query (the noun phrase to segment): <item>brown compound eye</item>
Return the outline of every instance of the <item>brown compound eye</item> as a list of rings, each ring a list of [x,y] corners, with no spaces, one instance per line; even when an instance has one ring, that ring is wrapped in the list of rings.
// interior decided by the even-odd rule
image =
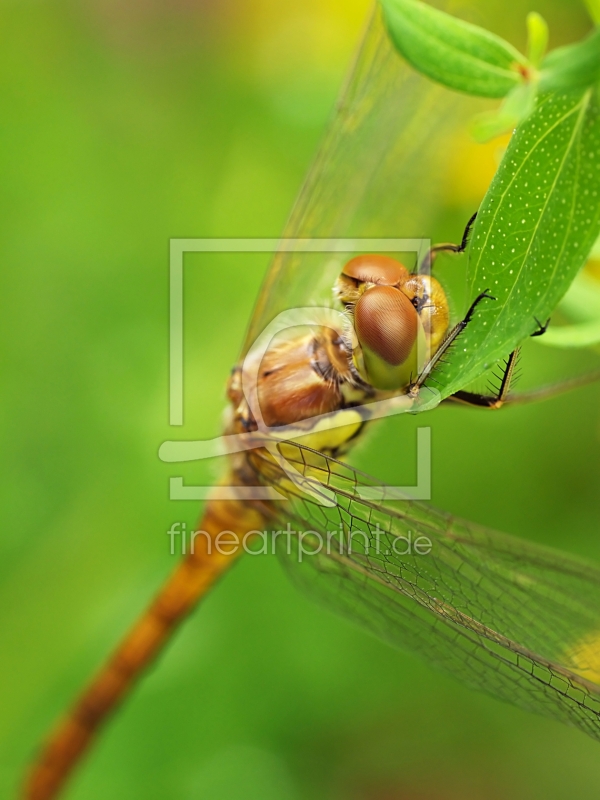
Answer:
[[[397,286],[406,280],[409,274],[407,269],[401,263],[390,257],[382,255],[361,255],[350,260],[343,269],[342,274],[361,283],[369,283],[386,286]]]
[[[398,366],[406,361],[413,350],[417,339],[419,322],[417,311],[407,296],[391,286],[375,286],[363,293],[357,302],[354,311],[354,324],[357,337],[364,354],[370,354],[392,366]]]

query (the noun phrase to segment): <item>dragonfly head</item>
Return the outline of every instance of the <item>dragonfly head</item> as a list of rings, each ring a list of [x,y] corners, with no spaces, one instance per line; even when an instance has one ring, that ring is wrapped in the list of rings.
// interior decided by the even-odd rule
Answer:
[[[448,328],[449,314],[447,298],[441,284],[432,276],[412,273],[397,260],[382,255],[363,255],[351,259],[344,268],[333,290],[345,307],[351,324],[352,358],[355,366],[363,380],[380,390],[398,390],[407,387],[416,377],[443,340]]]

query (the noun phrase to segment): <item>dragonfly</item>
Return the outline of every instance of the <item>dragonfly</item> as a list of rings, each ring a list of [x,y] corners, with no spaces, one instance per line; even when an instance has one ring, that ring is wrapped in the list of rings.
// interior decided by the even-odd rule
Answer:
[[[340,460],[377,417],[428,407],[434,373],[466,327],[481,324],[493,292],[482,292],[453,327],[446,293],[429,269],[440,251],[464,252],[468,247],[469,224],[460,244],[434,246],[411,271],[391,256],[365,253],[343,261],[304,249],[283,248],[276,254],[256,305],[238,366],[233,370],[228,389],[230,411],[224,439],[229,457],[228,470],[206,504],[198,528],[204,532],[144,613],[49,736],[27,778],[23,795],[30,800],[55,798],[104,723],[195,606],[244,551],[214,547],[220,532],[231,531],[241,537],[267,528],[306,533],[276,538],[277,549],[292,578],[324,602],[396,646],[411,650],[472,686],[526,709],[564,721],[600,740],[600,568],[458,518],[406,496]],[[418,142],[429,136],[431,153],[446,159],[444,144],[453,121],[470,113],[472,100],[448,95],[410,71],[394,54],[378,16],[372,17],[338,107],[283,236],[296,239],[396,230],[400,219],[405,229],[421,230],[440,199],[431,184],[419,174]],[[261,333],[295,305],[314,309],[333,288],[335,299],[320,317],[291,326],[257,355],[255,344]],[[489,395],[459,391],[451,400],[494,410],[515,400],[508,392],[518,355],[510,353],[497,391]],[[544,389],[520,397],[531,401],[549,393]],[[314,547],[311,557],[301,558],[308,542]],[[532,319],[532,336],[545,327]]]

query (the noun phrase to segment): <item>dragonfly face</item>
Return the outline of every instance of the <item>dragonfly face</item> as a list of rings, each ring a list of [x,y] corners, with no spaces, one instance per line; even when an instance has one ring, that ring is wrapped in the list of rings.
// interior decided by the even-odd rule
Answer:
[[[431,276],[411,273],[398,261],[382,255],[366,255],[356,257],[347,263],[336,283],[335,292],[345,307],[352,325],[351,351],[353,363],[362,379],[378,390],[400,390],[407,388],[438,348],[447,333],[449,318],[448,303],[443,289],[438,281]]]

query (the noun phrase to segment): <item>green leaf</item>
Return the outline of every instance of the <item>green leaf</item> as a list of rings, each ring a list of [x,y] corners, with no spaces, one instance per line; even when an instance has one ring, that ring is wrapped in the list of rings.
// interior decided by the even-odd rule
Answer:
[[[567,317],[570,322],[584,323],[600,321],[600,281],[584,270],[578,274],[559,304],[559,310]],[[594,255],[595,245],[592,249],[590,256]],[[540,337],[540,343],[546,337]]]
[[[560,91],[573,88],[588,87],[600,81],[600,27],[582,41],[578,43],[559,48],[548,54],[542,63],[539,79],[540,91]]]
[[[531,64],[535,67],[539,67],[546,51],[547,47],[549,33],[547,24],[541,15],[536,12],[530,12],[527,17],[528,41],[528,57]]]
[[[448,362],[435,372],[433,384],[445,397],[462,388],[510,352],[537,329],[536,316],[540,321],[549,317],[584,263],[600,231],[600,114],[592,90],[559,95],[552,94],[542,98],[532,115],[515,131],[502,162],[482,203],[473,231],[468,268],[470,299],[489,289],[498,300],[483,300],[448,356]]]
[[[536,340],[540,345],[564,348],[589,347],[600,343],[600,281],[584,270],[576,277],[558,306],[561,313],[569,319],[572,324],[556,326],[551,325],[545,335]],[[597,241],[590,255],[593,256]]]
[[[589,14],[596,25],[600,25],[600,0],[585,0],[585,3],[588,9]]]
[[[581,323],[574,325],[556,326],[558,327],[548,329],[544,336],[540,337],[540,344],[561,348],[583,348],[595,345],[600,344],[600,321]]]
[[[534,83],[530,82],[517,86],[506,96],[499,109],[488,112],[484,112],[475,117],[471,126],[472,133],[476,141],[484,142],[513,129],[521,122],[525,120],[534,109],[536,97],[536,87]]]
[[[499,37],[481,28],[446,14],[418,0],[381,0],[385,20],[391,38],[400,54],[422,73],[448,87],[471,94],[497,98],[503,97],[513,88],[523,82],[530,66],[526,58],[511,45]]]

